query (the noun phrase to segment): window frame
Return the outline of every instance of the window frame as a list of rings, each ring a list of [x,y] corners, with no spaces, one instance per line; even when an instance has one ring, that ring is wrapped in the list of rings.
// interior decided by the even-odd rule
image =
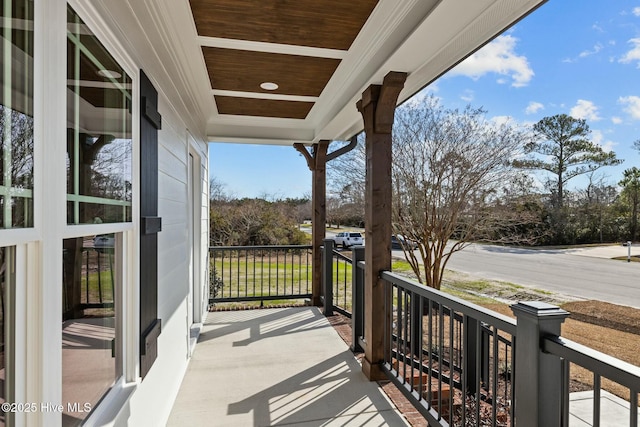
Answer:
[[[87,235],[115,233],[115,245],[120,254],[114,261],[120,285],[116,287],[116,298],[118,302],[116,322],[117,333],[122,339],[116,341],[117,345],[116,350],[119,354],[117,369],[121,374],[115,384],[103,397],[99,404],[84,421],[98,424],[112,420],[121,407],[118,403],[127,399],[134,391],[139,381],[139,362],[138,358],[139,338],[138,324],[139,312],[139,262],[138,258],[139,246],[136,237],[139,233],[140,156],[139,125],[139,68],[124,49],[90,5],[80,0],[68,0],[65,4],[65,19],[67,4],[74,10],[114,59],[130,77],[132,86],[131,122],[132,156],[131,174],[132,184],[131,222],[93,224],[66,224],[66,175],[64,176],[62,185],[65,190],[64,209],[64,230],[61,237],[66,238],[78,237]],[[64,58],[68,54],[65,47]]]

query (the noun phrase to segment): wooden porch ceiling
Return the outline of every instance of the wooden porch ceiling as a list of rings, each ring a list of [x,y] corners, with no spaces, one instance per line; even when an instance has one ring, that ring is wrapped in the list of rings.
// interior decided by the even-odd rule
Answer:
[[[98,9],[110,27],[120,29],[122,44],[136,46],[137,59],[143,67],[154,70],[157,84],[182,112],[193,120],[189,127],[212,142],[235,142],[289,145],[296,143],[309,144],[324,140],[346,140],[363,129],[362,118],[355,105],[370,84],[381,84],[384,76],[393,71],[409,75],[397,102],[403,102],[547,0],[199,0],[94,0],[90,3]],[[271,88],[260,87],[264,83],[271,83]]]
[[[273,1],[231,0],[189,0],[198,34],[202,39],[202,50],[218,112],[222,115],[256,116],[276,118],[305,119],[317,99],[301,99],[296,97],[319,97],[342,60],[334,57],[320,56],[318,51],[304,55],[284,53],[277,46],[300,46],[336,50],[332,56],[340,56],[348,50],[379,0],[324,1],[308,0]],[[262,43],[260,51],[206,46],[216,39],[228,39]],[[277,88],[269,90],[260,86],[266,83],[275,83]],[[285,98],[274,99],[272,95],[279,95]],[[265,99],[265,94],[270,94],[269,99]]]

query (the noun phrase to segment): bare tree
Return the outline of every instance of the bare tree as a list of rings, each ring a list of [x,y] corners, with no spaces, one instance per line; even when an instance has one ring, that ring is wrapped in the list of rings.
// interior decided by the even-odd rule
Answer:
[[[394,232],[417,244],[417,251],[405,249],[405,255],[418,279],[429,287],[440,288],[445,267],[452,254],[462,249],[472,241],[502,239],[496,232],[520,223],[522,219],[512,215],[505,217],[496,214],[494,207],[501,194],[501,188],[512,172],[510,163],[522,147],[523,134],[510,124],[498,124],[485,119],[485,110],[468,107],[461,111],[444,108],[435,97],[427,97],[423,102],[406,105],[397,110],[394,128],[393,179],[394,192],[393,203]]]
[[[328,189],[334,199],[328,207],[328,215],[332,217],[348,218],[358,223],[364,222],[365,171],[366,171],[365,159],[364,134],[358,135],[358,145],[352,150],[338,157],[327,163],[327,181]]]

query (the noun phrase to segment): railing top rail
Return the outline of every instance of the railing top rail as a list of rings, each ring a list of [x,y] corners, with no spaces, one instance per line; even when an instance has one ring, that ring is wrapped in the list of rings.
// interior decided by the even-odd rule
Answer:
[[[459,311],[473,318],[495,326],[499,329],[504,331],[512,335],[516,335],[516,321],[499,313],[495,312],[432,288],[427,287],[419,283],[388,271],[382,271],[381,278],[393,284],[401,286],[408,290],[452,309],[455,311]]]
[[[340,252],[334,249],[333,252],[334,257],[336,257],[349,263],[353,263],[352,259],[346,256]]]
[[[640,367],[628,363],[614,357],[564,338],[555,336],[549,336],[542,339],[542,350],[549,353],[565,359],[613,381],[627,387],[636,392],[640,392]]]
[[[254,246],[248,245],[250,246],[210,246],[208,251],[237,250],[274,250],[305,249],[311,249],[314,247],[311,245],[264,245]]]

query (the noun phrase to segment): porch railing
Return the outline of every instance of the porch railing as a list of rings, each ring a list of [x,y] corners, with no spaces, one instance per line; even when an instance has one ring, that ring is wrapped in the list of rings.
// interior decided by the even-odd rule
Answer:
[[[390,379],[433,426],[558,426],[567,427],[569,423],[570,368],[576,364],[593,374],[593,400],[591,425],[599,426],[603,421],[601,392],[605,379],[627,387],[628,426],[638,427],[638,395],[640,391],[640,368],[561,337],[561,324],[569,314],[555,306],[536,302],[517,303],[512,306],[516,320],[430,288],[386,270],[380,274],[386,285],[385,359],[382,368]],[[298,298],[311,298],[311,246],[279,246],[275,247],[210,247],[212,269],[220,286],[210,302],[270,300]],[[350,253],[334,251],[332,241],[324,241],[322,271],[325,314],[337,310],[352,317],[353,351],[361,351],[364,344],[364,247],[354,248]]]
[[[281,245],[279,246],[220,246],[210,247],[210,260],[211,278],[209,303],[260,301],[261,305],[266,301],[301,299],[311,299],[311,288],[311,253],[312,245]]]
[[[570,368],[575,364],[593,374],[591,426],[599,426],[608,421],[602,407],[601,391],[603,379],[627,387],[628,426],[638,427],[638,395],[640,391],[640,368],[561,337],[561,324],[569,313],[552,305],[535,302],[519,303],[512,306],[516,320],[427,287],[391,272],[381,272],[388,286],[386,309],[388,313],[385,334],[385,361],[383,369],[392,381],[433,426],[554,426],[568,427],[570,416]],[[352,322],[354,350],[364,345],[364,248],[355,248],[351,253],[352,271]],[[330,266],[324,265],[325,271],[334,271]]]
[[[387,299],[385,303],[385,311],[389,312],[385,329],[385,363],[383,367],[388,376],[432,425],[509,425],[514,416],[514,397],[513,378],[511,368],[514,364],[514,337],[516,333],[516,324],[514,320],[425,286],[390,272],[383,272],[381,276],[388,285]]]
[[[334,310],[348,317],[351,317],[353,304],[354,304],[353,298],[352,285],[354,282],[354,265],[355,250],[347,251],[339,251],[334,247],[334,243],[332,239],[325,239],[322,248],[322,260],[323,302],[325,315],[332,315]]]
[[[640,367],[629,364],[585,346],[557,336],[543,337],[541,348],[544,353],[554,356],[557,362],[561,363],[562,375],[556,378],[547,378],[556,383],[551,386],[556,388],[560,382],[562,392],[562,426],[569,426],[569,412],[570,406],[569,399],[571,364],[584,368],[593,373],[593,399],[591,425],[596,426],[603,424],[603,414],[601,403],[602,378],[604,378],[628,388],[629,412],[629,426],[638,426],[638,393],[640,393]]]

